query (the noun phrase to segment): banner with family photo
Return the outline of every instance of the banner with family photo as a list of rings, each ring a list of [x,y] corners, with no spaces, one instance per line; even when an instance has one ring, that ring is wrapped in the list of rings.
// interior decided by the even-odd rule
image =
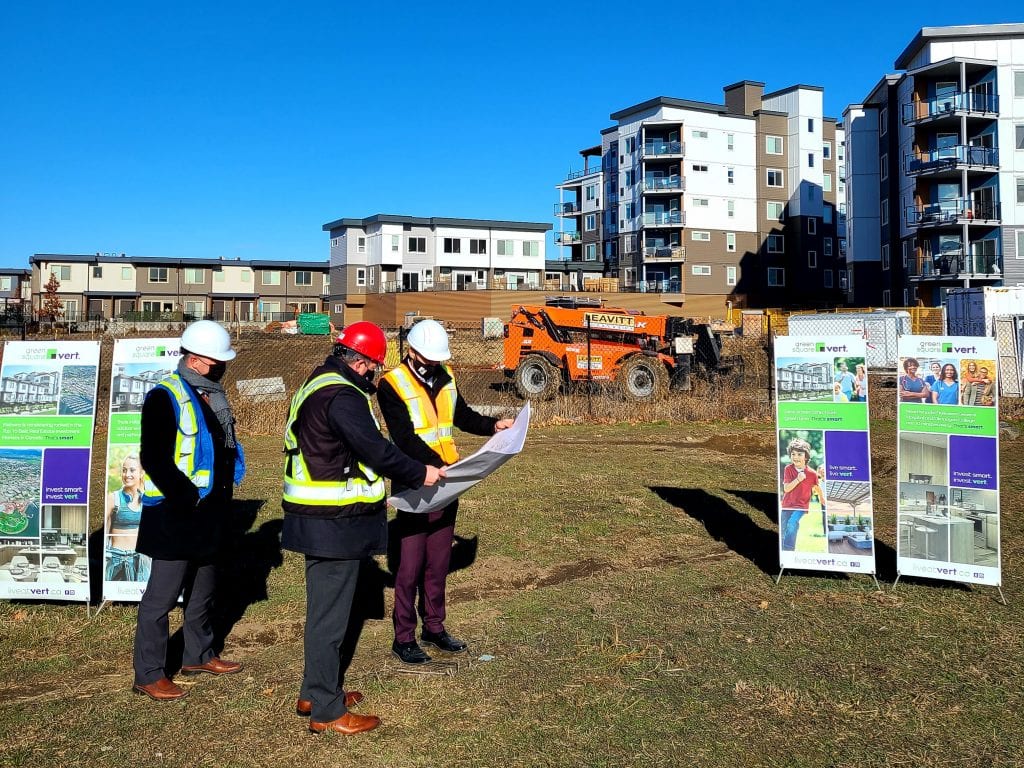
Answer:
[[[779,539],[781,568],[875,574],[874,523],[871,489],[870,447],[868,427],[868,378],[865,340],[859,336],[839,336],[823,340],[812,337],[778,336],[774,341],[778,448]]]
[[[146,480],[140,463],[139,452],[142,404],[147,393],[163,378],[176,369],[180,355],[180,337],[152,339],[120,339],[115,342],[111,373],[109,424],[106,458],[104,509],[103,600],[138,601],[144,590],[150,573],[151,559],[135,550],[142,508],[142,496]]]
[[[89,579],[87,549],[89,484],[100,346],[99,341],[47,342],[6,342],[0,376],[0,599],[89,601]]]
[[[994,339],[983,337],[946,337],[904,336],[899,339],[898,404],[898,426],[897,573],[903,575],[1001,586],[997,384],[997,349]]]

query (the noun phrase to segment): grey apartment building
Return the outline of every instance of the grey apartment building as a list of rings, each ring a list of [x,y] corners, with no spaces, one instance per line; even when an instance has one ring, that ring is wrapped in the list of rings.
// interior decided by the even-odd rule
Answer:
[[[858,305],[889,304],[939,306],[950,288],[1008,285],[1024,282],[1024,23],[922,28],[895,60],[896,73],[883,76],[861,103],[849,106],[844,116],[847,135],[849,301]]]
[[[710,311],[730,303],[740,306],[832,306],[841,300],[846,285],[843,159],[845,136],[841,124],[823,114],[823,89],[801,84],[765,94],[763,82],[743,81],[725,87],[722,105],[661,96],[610,114],[613,125],[601,131],[601,142],[581,150],[582,168],[571,171],[557,187],[560,197],[553,210],[560,225],[554,237],[566,261],[616,279],[620,290],[660,293],[675,303],[698,303]]]
[[[60,283],[58,291],[66,320],[155,319],[173,316],[186,319],[209,318],[221,321],[264,322],[292,317],[296,312],[325,312],[329,288],[328,264],[322,261],[269,261],[211,258],[192,259],[102,254],[77,255],[63,254],[35,254],[31,259],[31,291],[33,310],[38,313],[42,309],[46,285],[53,274]]]

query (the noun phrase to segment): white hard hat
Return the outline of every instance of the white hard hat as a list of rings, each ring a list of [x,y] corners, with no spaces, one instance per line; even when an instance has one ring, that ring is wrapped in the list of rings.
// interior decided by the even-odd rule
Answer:
[[[186,350],[195,354],[221,361],[229,361],[235,358],[236,353],[231,347],[231,340],[228,331],[215,321],[209,320],[201,320],[192,323],[186,327],[181,338],[181,347]]]
[[[448,335],[441,323],[431,319],[426,319],[418,322],[410,329],[407,338],[409,346],[429,361],[438,362],[448,361],[451,357]]]

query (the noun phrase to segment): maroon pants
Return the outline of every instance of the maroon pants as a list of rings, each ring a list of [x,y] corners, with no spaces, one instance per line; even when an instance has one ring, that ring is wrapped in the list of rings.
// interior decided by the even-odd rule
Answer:
[[[451,556],[457,506],[457,500],[441,511],[425,515],[399,512],[397,516],[397,532],[400,538],[399,562],[395,579],[395,596],[393,618],[396,640],[401,643],[414,640],[417,621],[417,610],[427,631],[437,633],[443,631],[446,614],[445,605],[445,589]]]

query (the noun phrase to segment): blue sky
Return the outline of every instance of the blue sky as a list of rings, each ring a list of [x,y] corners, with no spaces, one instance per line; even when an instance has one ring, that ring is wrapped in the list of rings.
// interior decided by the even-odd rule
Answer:
[[[770,91],[798,82],[824,86],[827,113],[840,119],[844,107],[863,98],[922,26],[1024,21],[1019,3],[998,0],[984,4],[933,2],[926,9],[911,3],[634,3],[620,2],[414,3],[268,2],[97,3],[8,0],[0,5],[0,266],[26,267],[32,253],[124,252],[133,255],[321,260],[328,257],[327,220],[384,213],[552,222],[557,183],[581,164],[578,150],[596,143],[612,112],[660,95],[721,103],[723,86],[742,79],[762,80]]]

